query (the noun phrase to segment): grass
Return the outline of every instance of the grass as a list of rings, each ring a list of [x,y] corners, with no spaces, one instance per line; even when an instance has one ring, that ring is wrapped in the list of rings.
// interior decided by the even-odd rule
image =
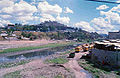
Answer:
[[[52,59],[48,59],[44,62],[51,63],[59,64],[63,64],[67,62],[68,62],[68,60],[64,58],[60,57]]]
[[[2,64],[0,65],[0,69],[3,68],[8,68],[16,66],[25,64],[31,62],[29,61],[22,60],[22,61],[14,63],[8,63]]]
[[[108,68],[107,71],[105,67],[102,67],[98,66],[100,67],[95,67],[95,65],[84,59],[80,59],[78,62],[80,66],[84,68],[86,70],[93,74],[94,78],[100,78],[106,75],[107,77],[107,78],[111,77],[109,78],[120,78],[119,74],[118,76],[115,72],[108,71]],[[101,70],[101,68],[102,68],[102,69]],[[113,76],[113,74],[114,74],[114,75]]]
[[[13,48],[5,49],[2,51],[0,51],[0,54],[12,52],[17,52],[29,50],[39,49],[44,48],[51,48],[63,46],[76,44],[72,42],[68,42],[70,43],[58,43],[54,44],[56,43],[51,43],[46,45],[38,46],[31,46],[27,47]]]
[[[64,78],[64,76],[62,75],[59,75],[55,76],[55,78]]]
[[[20,74],[21,71],[16,71],[14,72],[9,73],[5,75],[4,74],[4,78],[21,78],[23,76],[21,75]]]
[[[62,55],[71,54],[69,53],[76,51],[73,49],[70,50],[63,53],[60,54]]]
[[[37,76],[39,77],[34,77],[37,78],[48,78],[44,76]]]
[[[90,72],[94,75],[95,78],[99,78],[99,74],[100,74],[102,70],[96,68],[95,69],[91,63],[90,65],[87,61],[83,61],[85,62],[79,60],[78,62],[80,66],[84,68],[86,70]]]

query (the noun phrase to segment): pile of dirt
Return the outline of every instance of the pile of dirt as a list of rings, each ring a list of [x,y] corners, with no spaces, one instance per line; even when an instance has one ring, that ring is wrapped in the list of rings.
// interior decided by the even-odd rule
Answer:
[[[43,77],[44,78],[55,78],[59,76],[60,76],[64,78],[75,78],[74,73],[70,72],[69,69],[63,68],[65,67],[58,65],[59,66],[52,65],[48,65],[50,66],[45,66],[41,68],[34,68],[27,70],[22,71],[21,74],[23,77],[24,78],[39,78]]]

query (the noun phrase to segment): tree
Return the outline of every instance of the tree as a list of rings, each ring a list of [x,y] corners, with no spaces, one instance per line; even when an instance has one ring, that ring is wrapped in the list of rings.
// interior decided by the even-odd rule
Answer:
[[[55,31],[55,26],[49,26],[50,30],[51,31]]]
[[[9,27],[11,28],[7,28],[6,31],[7,35],[9,39],[10,42],[10,36],[12,36],[12,35],[15,30],[13,27]]]

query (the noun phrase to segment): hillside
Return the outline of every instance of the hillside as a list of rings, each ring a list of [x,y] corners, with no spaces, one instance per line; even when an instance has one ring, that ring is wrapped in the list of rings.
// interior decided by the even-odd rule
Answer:
[[[83,40],[92,40],[97,39],[103,37],[98,34],[99,33],[93,32],[91,33],[83,30],[79,28],[76,28],[72,27],[59,23],[55,21],[46,21],[39,24],[35,25],[27,25],[15,24],[14,27],[11,28],[14,28],[15,31],[20,31],[24,33],[20,34],[24,36],[24,37],[37,36],[34,38],[44,38],[42,37],[47,38],[45,37],[52,39],[67,39],[71,40],[76,39],[80,41]],[[32,34],[29,32],[42,32],[42,35],[41,33],[36,35],[37,34]],[[9,25],[5,28],[8,29],[11,25],[9,27]]]

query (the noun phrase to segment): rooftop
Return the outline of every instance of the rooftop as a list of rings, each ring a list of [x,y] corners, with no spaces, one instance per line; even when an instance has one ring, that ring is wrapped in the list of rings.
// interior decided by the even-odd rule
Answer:
[[[105,48],[109,47],[110,49],[110,46],[114,46],[114,49],[118,50],[119,49],[120,51],[120,39],[117,39],[113,40],[107,40],[97,41],[93,42],[98,45],[102,45],[105,46],[101,48]]]

